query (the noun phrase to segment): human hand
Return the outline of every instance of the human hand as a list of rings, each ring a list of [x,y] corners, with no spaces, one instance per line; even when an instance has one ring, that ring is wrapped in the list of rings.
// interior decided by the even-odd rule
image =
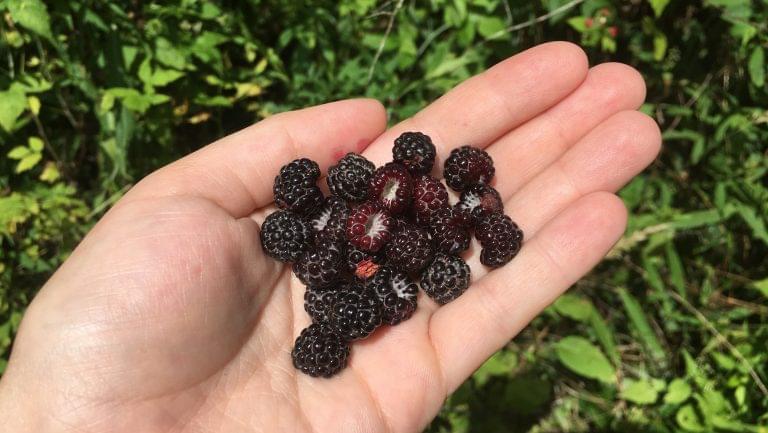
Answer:
[[[621,64],[604,64],[589,69],[583,51],[570,43],[549,43],[530,49],[465,82],[411,118],[387,130],[384,108],[373,100],[348,100],[277,115],[225,138],[155,172],[140,182],[103,217],[35,298],[24,317],[6,373],[0,382],[0,426],[15,432],[258,432],[413,432],[422,430],[439,410],[446,396],[553,300],[594,266],[624,232],[627,211],[613,193],[652,161],[660,148],[659,129],[650,118],[635,111],[644,99],[645,88],[639,73]],[[408,129],[430,134],[438,149],[437,173],[450,149],[467,143],[487,149],[496,163],[496,186],[505,201],[505,210],[526,233],[526,243],[517,257],[505,267],[490,271],[479,264],[477,251],[467,261],[473,269],[473,284],[463,296],[441,308],[422,294],[414,317],[395,327],[382,327],[372,338],[354,344],[348,368],[332,379],[311,378],[292,368],[290,352],[295,338],[309,320],[302,307],[303,287],[286,266],[264,255],[259,243],[258,223],[272,208],[272,180],[282,164],[303,155],[318,162],[323,169],[349,151],[361,152],[378,165],[390,159],[393,139]]]

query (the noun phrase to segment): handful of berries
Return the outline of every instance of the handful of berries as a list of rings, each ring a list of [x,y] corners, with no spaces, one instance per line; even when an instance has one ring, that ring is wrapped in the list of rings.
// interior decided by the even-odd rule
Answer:
[[[378,168],[361,155],[350,153],[329,168],[326,180],[332,196],[326,198],[316,183],[321,175],[318,165],[309,159],[297,159],[282,167],[274,182],[275,203],[280,210],[269,215],[262,225],[261,240],[264,251],[278,261],[293,262],[293,272],[306,287],[303,306],[314,322],[302,331],[295,343],[292,353],[293,365],[308,375],[330,377],[345,368],[350,351],[350,342],[368,337],[382,324],[396,325],[411,317],[416,310],[419,283],[426,294],[441,305],[454,300],[466,291],[470,283],[470,267],[459,255],[469,247],[472,229],[482,248],[479,261],[489,267],[503,266],[517,254],[523,241],[523,233],[509,217],[503,214],[503,203],[499,194],[490,184],[495,172],[492,159],[485,151],[469,146],[454,149],[445,162],[443,176],[447,185],[461,195],[458,202],[451,206],[448,191],[441,181],[430,175],[435,161],[436,149],[429,136],[418,132],[405,132],[394,141],[393,161]]]

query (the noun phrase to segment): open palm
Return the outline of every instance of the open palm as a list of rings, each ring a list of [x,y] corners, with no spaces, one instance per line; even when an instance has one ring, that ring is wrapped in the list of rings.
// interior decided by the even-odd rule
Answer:
[[[626,211],[614,192],[652,161],[661,145],[658,128],[650,118],[636,111],[644,98],[644,83],[635,70],[621,64],[604,64],[589,69],[585,55],[576,45],[552,42],[524,52],[463,83],[413,117],[387,130],[383,106],[372,100],[348,100],[278,115],[223,139],[146,177],[109,211],[38,294],[24,318],[6,374],[0,384],[0,426],[19,426],[11,431],[144,432],[418,432],[434,417],[447,395],[546,306],[598,262],[625,230]],[[291,366],[290,350],[296,336],[309,320],[302,307],[303,287],[291,274],[290,268],[267,257],[260,248],[258,223],[272,207],[272,180],[281,165],[302,155],[317,161],[323,169],[349,151],[361,152],[378,165],[390,159],[393,139],[408,129],[430,134],[439,150],[435,173],[451,149],[467,143],[487,149],[497,164],[496,186],[505,201],[506,212],[526,231],[526,242],[518,257],[505,267],[490,272],[479,264],[477,250],[468,258],[474,282],[465,295],[441,308],[421,294],[416,315],[399,326],[381,328],[374,336],[353,346],[349,367],[333,379],[310,378]]]

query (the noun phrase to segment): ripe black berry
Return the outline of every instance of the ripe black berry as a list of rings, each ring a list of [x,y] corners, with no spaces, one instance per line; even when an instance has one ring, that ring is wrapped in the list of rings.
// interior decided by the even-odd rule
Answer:
[[[383,267],[368,281],[367,286],[371,288],[377,295],[382,305],[382,309],[383,321],[391,325],[395,325],[411,317],[417,306],[417,300],[418,288],[417,284],[409,280],[407,275],[390,267]]]
[[[429,173],[434,164],[436,153],[436,149],[429,136],[419,132],[405,132],[395,140],[393,150],[393,161],[404,165],[410,173],[416,175]]]
[[[465,292],[469,286],[471,273],[470,268],[460,257],[442,254],[438,254],[428,267],[423,271],[421,279],[421,286],[425,293],[438,303],[442,305],[447,303],[455,299]]]
[[[354,246],[365,251],[375,252],[379,250],[390,240],[393,221],[389,214],[379,208],[375,203],[365,203],[350,211],[346,228],[346,236],[349,242]]]
[[[462,222],[462,219],[456,216],[454,208],[445,207],[434,212],[431,219],[429,228],[432,238],[437,250],[447,254],[456,255],[467,249],[470,243],[470,233]]]
[[[348,344],[326,324],[313,324],[303,330],[295,342],[292,352],[293,366],[304,373],[314,377],[331,377],[346,367],[350,349]]]
[[[376,168],[374,164],[362,156],[354,153],[350,152],[341,159],[337,164],[330,167],[328,171],[327,182],[331,193],[346,200],[354,202],[363,200],[367,197],[369,182]]]
[[[386,251],[388,263],[398,269],[409,273],[419,271],[430,262],[434,254],[434,249],[429,235],[425,230],[415,227],[408,227],[395,234],[387,246]]]
[[[336,282],[341,276],[343,271],[342,260],[344,256],[342,249],[343,245],[341,241],[329,235],[318,237],[315,246],[304,252],[293,265],[293,271],[300,281],[307,286],[322,287],[326,287]]]
[[[343,239],[345,235],[346,225],[349,213],[349,209],[346,203],[337,196],[331,196],[326,198],[323,204],[309,220],[316,235],[318,234],[329,235],[338,239]]]
[[[279,210],[267,216],[262,226],[261,233],[261,241],[262,247],[268,255],[280,261],[286,262],[297,260],[305,250],[309,247],[312,237],[312,232],[309,223],[298,215],[290,211],[284,210]]]
[[[382,323],[382,316],[381,305],[377,296],[373,291],[358,283],[351,283],[341,290],[334,299],[330,312],[329,322],[336,332],[347,340],[354,340],[366,338]]]
[[[467,225],[474,226],[483,218],[493,213],[503,213],[503,203],[499,194],[492,186],[485,184],[474,184],[461,193],[459,202],[454,206],[458,217]]]
[[[475,235],[483,247],[480,258],[481,263],[490,267],[498,267],[507,263],[516,256],[520,249],[523,239],[523,231],[512,221],[510,217],[499,213],[494,213],[482,219],[476,226]]]
[[[429,175],[424,175],[415,179],[413,193],[413,211],[416,219],[416,223],[420,225],[428,225],[433,212],[449,205],[449,199],[447,191],[445,187],[440,181]]]
[[[370,182],[369,193],[370,200],[374,202],[382,209],[386,211],[391,215],[395,215],[401,213],[407,209],[411,202],[412,197],[413,181],[411,176],[403,165],[395,163],[389,163],[376,170]]]
[[[479,183],[488,183],[493,178],[495,171],[492,159],[485,151],[471,146],[463,146],[453,150],[445,161],[444,170],[444,177],[448,186],[457,191],[462,191],[474,184]]]
[[[330,309],[339,290],[339,286],[333,286],[326,288],[322,288],[307,286],[304,296],[304,309],[312,319],[313,323],[327,323],[329,320]]]
[[[273,190],[276,207],[286,209],[305,215],[310,213],[323,203],[323,195],[316,183],[320,175],[320,170],[316,162],[302,157],[283,166],[275,178]]]

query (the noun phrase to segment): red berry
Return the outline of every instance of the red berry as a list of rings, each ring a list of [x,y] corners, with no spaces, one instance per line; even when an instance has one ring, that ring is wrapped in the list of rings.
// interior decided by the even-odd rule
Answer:
[[[382,248],[390,239],[393,221],[389,214],[382,210],[374,203],[369,202],[359,206],[351,211],[347,221],[346,236],[349,242],[356,247],[366,251],[375,252]]]
[[[370,184],[369,191],[369,199],[374,202],[383,210],[387,212],[391,215],[396,215],[405,211],[411,203],[413,188],[413,181],[405,166],[395,163],[389,163],[384,166],[376,170]]]

